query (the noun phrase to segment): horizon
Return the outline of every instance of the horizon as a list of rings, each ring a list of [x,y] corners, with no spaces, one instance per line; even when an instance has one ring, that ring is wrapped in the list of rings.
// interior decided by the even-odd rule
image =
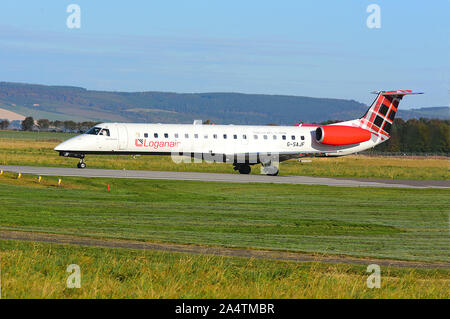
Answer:
[[[0,6],[0,55],[4,63],[0,77],[4,81],[39,85],[80,87],[95,91],[124,92],[209,93],[228,93],[278,95],[356,100],[367,105],[373,101],[370,91],[408,89],[427,93],[420,97],[404,100],[403,109],[450,105],[450,62],[447,56],[450,46],[448,38],[450,23],[446,17],[450,7],[450,2],[424,3],[417,1],[375,1],[380,8],[381,28],[369,28],[367,22],[371,13],[367,11],[372,1],[337,3],[328,0],[317,3],[300,3],[290,0],[277,5],[268,1],[213,3],[206,1],[172,4],[137,1],[131,5],[103,1],[89,2],[85,0],[57,3],[46,0],[36,3],[6,0]],[[70,15],[66,9],[70,3],[78,4],[81,10],[81,28],[69,29],[66,21]]]

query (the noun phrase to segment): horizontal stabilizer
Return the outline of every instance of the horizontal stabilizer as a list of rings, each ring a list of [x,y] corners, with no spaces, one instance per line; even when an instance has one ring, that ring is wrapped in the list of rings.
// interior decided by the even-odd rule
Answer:
[[[395,95],[403,95],[420,94],[425,94],[422,92],[414,92],[411,90],[395,90],[393,91],[374,91],[371,93],[376,94],[380,94],[384,96]]]

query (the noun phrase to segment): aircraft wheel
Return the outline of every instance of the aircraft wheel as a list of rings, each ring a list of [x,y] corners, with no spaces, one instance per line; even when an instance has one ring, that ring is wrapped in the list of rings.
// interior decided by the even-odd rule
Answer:
[[[86,167],[86,163],[82,162],[81,162],[77,164],[77,167],[81,169],[87,168]]]
[[[279,169],[277,167],[273,166],[265,166],[267,167],[262,167],[262,170],[263,174],[270,176],[277,176],[279,172]]]
[[[239,170],[239,173],[242,174],[250,174],[251,170],[251,167],[248,165],[241,165],[238,170]]]

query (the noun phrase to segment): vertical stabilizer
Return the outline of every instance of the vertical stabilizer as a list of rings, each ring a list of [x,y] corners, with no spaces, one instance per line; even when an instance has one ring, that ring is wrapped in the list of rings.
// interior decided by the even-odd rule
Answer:
[[[378,95],[364,116],[359,120],[361,127],[369,130],[374,133],[381,136],[383,140],[389,138],[392,125],[400,102],[404,95],[415,94],[423,94],[421,93],[415,93],[410,90],[398,90],[394,91],[388,91],[372,92]]]

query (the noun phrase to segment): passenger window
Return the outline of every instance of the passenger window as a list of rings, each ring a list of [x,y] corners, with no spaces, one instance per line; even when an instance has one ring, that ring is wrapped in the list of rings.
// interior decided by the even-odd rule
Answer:
[[[285,140],[286,140],[286,135],[282,135],[282,139]]]
[[[154,133],[154,137],[157,138],[158,138],[158,133]]]
[[[227,139],[227,134],[224,134],[223,137],[225,139]]]
[[[148,133],[144,133],[144,137],[147,138],[148,138]]]
[[[258,136],[256,135],[254,135],[254,139],[257,140],[258,138]]]
[[[291,136],[291,139],[294,140],[295,140],[295,136]]]
[[[179,137],[178,133],[175,133],[174,137],[177,138]]]
[[[247,136],[245,135],[243,135],[243,139],[247,139]]]
[[[236,139],[237,139],[237,135],[233,135],[233,138]]]
[[[265,135],[262,137],[266,140],[269,138],[267,137],[269,136]]]
[[[273,135],[273,140],[277,140],[277,136],[275,135]]]
[[[189,138],[189,134],[185,134],[185,137],[186,139]]]
[[[164,137],[167,138],[169,137],[168,133],[164,133]]]
[[[216,139],[217,139],[217,134],[213,134],[213,138]]]
[[[301,140],[305,140],[305,137],[303,136],[301,136]]]
[[[198,134],[194,134],[194,138],[197,139],[198,139]]]
[[[204,139],[208,139],[208,135],[204,135]]]

